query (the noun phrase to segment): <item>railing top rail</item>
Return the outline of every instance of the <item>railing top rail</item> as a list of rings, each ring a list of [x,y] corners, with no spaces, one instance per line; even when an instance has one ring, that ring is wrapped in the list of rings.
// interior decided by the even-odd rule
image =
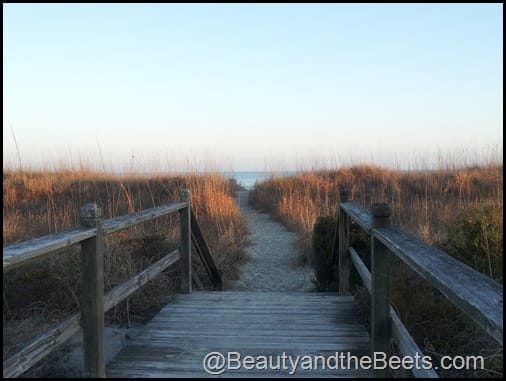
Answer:
[[[79,228],[69,231],[52,234],[9,246],[3,248],[3,271],[5,272],[39,256],[46,254],[71,246],[96,235],[96,228]],[[176,212],[188,206],[188,202],[177,202],[145,210],[135,213],[108,219],[103,222],[103,229],[105,235],[148,221],[152,219]]]
[[[374,236],[392,252],[407,264],[434,287],[440,291],[453,303],[482,327],[488,333],[500,343],[503,344],[503,292],[502,287],[499,283],[475,270],[445,253],[425,243],[413,235],[404,231],[398,227],[391,226],[382,228],[374,229]],[[369,211],[352,201],[347,201],[339,204],[343,211],[347,214],[359,225],[370,234],[371,230],[371,217]]]
[[[502,287],[499,283],[468,266],[462,262],[427,244],[416,237],[396,227],[388,227],[375,230],[375,237],[406,263],[421,276],[440,291],[452,302],[475,321],[502,345],[503,339],[503,294]]]
[[[340,202],[340,208],[356,222],[364,230],[369,234],[371,230],[371,215],[369,211],[360,205],[353,201]]]

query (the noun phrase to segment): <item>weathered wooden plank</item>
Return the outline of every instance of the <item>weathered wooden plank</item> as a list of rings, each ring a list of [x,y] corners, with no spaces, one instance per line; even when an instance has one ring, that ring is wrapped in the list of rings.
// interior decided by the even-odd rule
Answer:
[[[349,225],[350,221],[348,215],[339,207],[338,227],[337,225],[339,238],[338,245],[339,260],[338,264],[339,272],[338,276],[339,288],[339,295],[345,295],[349,294],[350,282],[350,260],[348,252],[349,244]],[[341,192],[341,199],[343,202],[347,200],[347,193]]]
[[[134,360],[137,356],[137,360],[141,361],[148,360],[155,360],[160,358],[173,359],[173,362],[184,363],[191,363],[195,361],[195,358],[207,353],[208,348],[199,348],[191,349],[182,356],[179,348],[176,348],[168,346],[155,351],[151,350],[147,346],[127,345],[122,351],[120,355],[122,359],[130,359]],[[247,355],[261,354],[268,355],[279,355],[283,352],[288,355],[295,355],[299,354],[306,355],[314,355],[316,354],[326,356],[331,355],[335,355],[335,351],[331,349],[329,350],[309,350],[305,349],[301,350],[294,350],[290,348],[280,352],[275,349],[264,350],[262,349],[250,349],[244,348],[242,354]],[[361,349],[354,353],[365,354],[370,354],[369,347],[364,350]],[[117,361],[112,362],[109,367],[116,366]],[[144,351],[143,355],[138,357],[139,351]]]
[[[390,307],[390,314],[392,321],[392,333],[401,352],[405,356],[409,356],[414,359],[416,355],[424,357],[424,355],[407,330],[392,307]],[[411,371],[415,378],[440,378],[434,369],[426,369],[413,367]]]
[[[250,370],[246,369],[229,370],[217,376],[211,376],[204,371],[201,361],[188,364],[183,364],[177,363],[171,364],[163,361],[155,362],[137,362],[131,365],[131,370],[126,370],[116,367],[111,369],[107,372],[109,377],[139,377],[143,378],[148,377],[164,378],[166,377],[189,378],[215,377],[226,378],[230,377],[239,378],[276,378],[281,377],[286,378],[290,377],[299,378],[322,378],[337,377],[354,378],[371,377],[371,371],[359,369],[324,369],[306,370],[300,369],[300,364],[293,374],[288,361],[286,367],[278,370],[261,370],[254,369]],[[300,354],[301,358],[304,354]]]
[[[392,333],[402,354],[405,356],[409,356],[413,358],[418,354],[423,356],[423,352],[419,348],[405,327],[392,307],[390,307],[390,314],[392,321]],[[358,255],[352,246],[349,250],[352,261],[369,293],[371,292],[371,275],[367,268]],[[421,369],[413,368],[411,371],[416,378],[438,378],[437,373],[432,369]]]
[[[15,354],[3,361],[3,378],[13,378],[21,375],[35,364],[75,335],[80,329],[80,318],[81,316],[80,312],[72,315],[40,335],[27,344],[26,346]]]
[[[354,305],[354,302],[330,302],[326,304],[321,302],[315,303],[300,304],[296,306],[303,308],[311,308],[315,309],[320,308],[329,309],[334,308],[338,308],[339,306]],[[216,307],[217,300],[210,303],[204,301],[196,301],[192,305],[191,301],[182,301],[180,305],[178,300],[178,306],[206,307]],[[294,307],[293,303],[288,302],[286,303],[277,303],[273,301],[269,306],[273,308],[287,308]],[[227,308],[241,308],[241,304],[247,303],[249,304],[248,300],[241,302],[235,301],[227,301]],[[265,303],[251,301],[251,305],[247,308],[264,307]]]
[[[73,230],[49,235],[27,241],[9,246],[3,248],[3,269],[4,273],[38,257],[63,249],[81,242],[94,236],[96,233],[96,228],[80,228]]]
[[[313,353],[331,355],[337,351],[342,352],[349,351],[357,355],[369,354],[370,348],[370,339],[364,327],[356,323],[356,316],[353,312],[355,307],[352,297],[340,297],[334,294],[325,295],[325,300],[335,302],[327,309],[318,294],[310,295],[295,292],[286,298],[283,307],[275,305],[280,293],[230,293],[217,298],[221,293],[197,292],[190,295],[180,295],[160,312],[132,341],[109,366],[107,375],[126,377],[156,374],[161,377],[190,376],[207,376],[202,367],[202,361],[207,353],[214,351],[236,351],[245,354],[279,355],[283,352],[305,355]],[[352,371],[324,372],[318,371],[302,373],[312,377],[324,374],[328,376],[365,374]],[[233,375],[262,376],[263,372],[252,372],[244,370]],[[276,372],[264,372],[268,376],[275,377],[284,375]],[[311,299],[318,300],[318,303],[311,303]],[[195,305],[191,305],[193,295]],[[339,299],[342,303],[334,303]]]
[[[356,341],[344,343],[301,343],[281,341],[277,342],[251,342],[243,340],[226,341],[216,338],[207,342],[199,341],[197,338],[195,341],[185,340],[183,337],[179,343],[167,343],[174,338],[155,338],[151,337],[144,340],[136,339],[135,343],[140,346],[148,347],[150,351],[161,352],[165,347],[172,351],[185,354],[189,351],[194,350],[205,350],[209,352],[226,350],[231,351],[256,350],[261,351],[278,350],[281,352],[289,346],[292,350],[304,352],[318,351],[323,350],[343,352],[341,351],[354,351],[359,350],[363,351],[370,350],[370,340],[363,338],[352,338]],[[137,354],[140,355],[140,351],[136,350]]]
[[[13,269],[24,263],[32,260],[43,255],[51,253],[77,244],[96,235],[96,228],[79,228],[69,231],[52,234],[9,246],[3,248],[3,271],[5,272]],[[154,218],[159,217],[176,212],[186,207],[188,203],[175,203],[145,210],[140,212],[105,220],[103,223],[103,229],[105,235],[127,228]]]
[[[376,238],[380,241],[433,286],[443,293],[448,299],[470,317],[489,334],[503,345],[503,295],[502,286],[498,283],[443,252],[425,243],[416,237],[396,227],[377,228]]]
[[[195,353],[195,356],[193,360],[182,360],[175,357],[174,361],[164,361],[158,354],[145,351],[146,360],[139,360],[132,356],[131,358],[134,363],[134,366],[149,368],[155,368],[159,370],[176,370],[199,371],[203,371],[202,362],[206,354],[202,352]],[[319,369],[314,369],[313,372],[324,372],[322,357],[327,355],[321,355],[318,351],[311,354],[299,352],[297,355],[284,353],[286,357],[291,356],[292,358],[296,356],[304,357],[305,356],[310,356],[314,358],[316,356],[320,357],[317,365],[319,365]],[[246,372],[256,374],[258,370],[254,369],[250,370],[242,368],[242,369],[233,370],[241,373]],[[264,356],[261,353],[254,351],[246,356]],[[347,372],[348,371],[355,371],[354,366],[349,369],[336,369],[339,371]],[[273,353],[271,356],[275,358],[283,355],[280,353]],[[296,373],[303,372],[303,370],[299,368]],[[327,371],[337,371],[334,369],[327,369]],[[245,357],[241,353],[241,358]],[[286,360],[287,365],[290,363]],[[115,368],[119,368],[116,365]]]
[[[104,311],[106,312],[114,306],[125,299],[144,285],[159,275],[167,268],[181,258],[178,250],[174,250],[147,268],[137,275],[112,289],[104,296]]]
[[[360,226],[369,234],[371,230],[371,216],[368,210],[364,208],[355,202],[353,201],[346,201],[339,204],[341,209],[349,216]]]
[[[309,323],[312,322],[321,323],[321,324],[326,322],[330,324],[345,320],[356,316],[356,311],[348,311],[350,312],[337,313],[333,316],[329,314],[323,315],[318,315],[318,319],[307,314],[294,314],[293,318],[287,317],[285,313],[279,313],[274,315],[257,313],[248,317],[244,317],[244,322],[253,322],[260,319],[265,322],[266,327],[270,324],[281,324],[290,322],[295,320],[301,322]],[[198,314],[191,314],[174,312],[171,317],[167,317],[170,321],[174,321],[177,319],[195,319],[195,321],[201,323],[212,319],[198,316]],[[235,313],[213,313],[213,317],[217,319],[221,319],[225,322],[232,322],[236,319],[242,318],[243,315],[239,312]],[[250,313],[246,311],[245,313]]]
[[[390,251],[381,243],[376,238],[376,232],[375,228],[389,226],[390,222],[391,209],[386,203],[374,203],[372,207],[371,260],[371,333],[372,353],[385,353],[390,356],[391,324],[391,320],[389,312],[390,308]],[[386,368],[384,369],[374,369],[375,377],[382,378],[390,377],[390,369]]]
[[[192,209],[190,210],[191,224],[191,234],[192,242],[213,284],[216,290],[222,290],[222,282],[221,275],[217,268],[215,263],[210,249],[205,239],[195,216]]]
[[[371,293],[371,276],[369,271],[361,259],[356,251],[353,247],[351,247],[347,250],[349,251],[351,260],[362,280],[364,285],[367,289],[370,295]]]
[[[307,315],[314,316],[315,308],[303,308],[299,307],[285,308],[267,308],[260,311],[256,308],[248,308],[242,309],[238,308],[218,307],[201,308],[195,307],[171,306],[167,313],[177,313],[182,314],[186,313],[190,314],[211,312],[224,314],[247,313],[265,315],[284,314],[291,313],[299,315]],[[350,305],[344,305],[339,309],[332,309],[318,308],[319,316],[324,315],[332,316],[336,313],[345,311],[347,313],[356,311],[356,306]]]
[[[242,306],[236,303],[224,305],[219,305],[202,304],[197,301],[193,304],[186,303],[182,304],[178,303],[169,305],[168,310],[184,310],[195,311],[199,310],[214,311],[248,311],[260,313],[281,312],[308,312],[314,314],[315,307],[317,307],[319,312],[333,313],[340,310],[354,309],[357,305],[353,302],[345,303],[337,303],[330,305],[313,304],[309,305],[301,304],[295,304],[278,305],[274,303],[268,305],[259,303],[255,304]]]
[[[350,286],[350,259],[347,251],[349,246],[349,230],[350,218],[338,204],[337,213],[336,225],[333,243],[333,257],[335,261],[337,258],[338,268],[338,289],[340,295],[348,295]],[[348,199],[348,193],[347,188],[341,186],[340,193],[340,202],[346,202]]]
[[[152,370],[139,369],[130,373],[127,373],[119,371],[112,372],[108,377],[117,378],[163,378],[167,377],[167,372]],[[286,378],[289,376],[284,373],[277,373],[271,372],[257,373],[253,376],[249,373],[226,372],[218,376],[221,378],[249,378],[253,377],[258,378],[277,378],[279,377]],[[320,375],[317,373],[311,373],[301,374],[297,373],[296,377],[299,378],[330,378],[328,377],[342,378],[361,377],[370,378],[370,373],[359,372],[348,373],[344,373],[329,374],[331,375],[326,374]],[[203,372],[175,371],[170,371],[170,378],[199,378],[218,377],[216,376],[211,376]]]
[[[80,297],[81,319],[83,334],[84,373],[86,377],[105,377],[104,323],[104,271],[103,267],[104,259],[104,237],[102,225],[102,210],[95,204],[87,204],[80,209],[81,226],[86,227],[91,227],[96,228],[96,235],[93,237],[81,242],[81,285],[82,291]]]
[[[179,211],[180,217],[180,240],[181,270],[181,292],[189,294],[192,292],[192,275],[191,252],[191,219],[190,214],[191,210],[190,201],[190,193],[189,189],[183,189],[181,192],[181,202],[187,203],[187,207],[182,209]]]
[[[150,323],[151,329],[168,329],[166,330],[180,329],[183,331],[190,331],[194,330],[200,332],[205,332],[211,328],[219,332],[224,331],[233,332],[244,331],[251,332],[280,330],[283,334],[287,332],[301,331],[318,334],[321,332],[326,332],[330,331],[338,333],[343,332],[357,332],[357,330],[364,330],[363,326],[344,322],[337,324],[334,322],[322,322],[315,327],[310,325],[315,323],[291,321],[284,324],[280,324],[276,325],[272,324],[267,327],[261,320],[246,322],[239,321],[220,322],[211,322],[207,321],[195,322],[182,322],[181,324],[177,321],[159,321]]]
[[[81,313],[79,312],[52,327],[29,343],[22,349],[15,354],[11,356],[3,362],[3,376],[8,378],[20,376],[25,371],[52,352],[65,342],[76,334],[80,329],[80,323]],[[106,312],[148,282],[158,276],[161,272],[179,259],[179,251],[175,250],[133,278],[117,286],[108,292],[104,297],[104,312]]]
[[[224,348],[228,347],[255,348],[263,349],[287,346],[293,349],[302,348],[315,348],[315,350],[321,350],[326,348],[329,350],[335,349],[337,344],[341,348],[348,348],[357,345],[361,347],[370,343],[369,337],[363,336],[339,337],[339,343],[326,337],[293,337],[288,336],[282,337],[263,336],[257,337],[247,336],[248,340],[244,342],[245,337],[242,337],[239,332],[237,336],[226,336],[218,338],[215,336],[207,337],[193,336],[189,335],[185,336],[165,335],[159,332],[152,332],[146,331],[139,337],[132,340],[132,345],[142,346],[145,345],[154,346],[194,348],[199,347],[208,348]]]
[[[246,302],[252,302],[259,303],[263,301],[280,305],[292,303],[294,301],[299,301],[298,296],[281,296],[271,297],[259,295],[256,299],[249,296],[245,296],[241,297],[237,296],[207,296],[203,295],[197,297],[195,300],[191,299],[186,299],[191,302],[195,302],[199,301],[212,303],[216,302],[225,301],[229,303],[242,304]],[[329,303],[341,304],[342,303],[353,303],[354,301],[353,296],[348,296],[352,299],[344,300],[346,299],[334,299],[330,297],[316,297],[314,301],[301,295],[301,303],[311,303],[317,305],[326,305]],[[185,300],[183,295],[178,295],[178,300]],[[198,293],[200,291],[195,291],[194,294]],[[260,292],[257,294],[264,294]]]
[[[304,330],[297,331],[294,329],[283,329],[284,326],[264,328],[257,328],[255,329],[249,328],[240,334],[241,337],[249,338],[250,337],[278,337],[301,338],[325,338],[354,337],[360,336],[363,337],[368,337],[368,333],[364,331],[364,327],[356,325],[358,327],[343,329],[334,327],[323,330],[312,330],[307,325]],[[228,328],[220,328],[213,326],[206,325],[205,329],[197,329],[193,330],[188,327],[179,329],[175,333],[173,329],[168,329],[168,327],[175,327],[175,325],[161,325],[157,327],[150,326],[149,330],[145,331],[154,334],[158,332],[163,332],[165,337],[194,335],[198,332],[199,337],[215,337],[218,335],[221,337],[237,337],[238,333]],[[244,326],[235,326],[237,330],[245,327]]]
[[[257,315],[273,315],[273,317],[277,315],[285,315],[288,313],[296,313],[298,309],[294,308],[295,309],[282,311],[266,310],[248,310],[242,311],[239,309],[232,310],[212,309],[213,313],[216,315],[232,316],[236,314],[247,313],[253,317]],[[207,309],[199,310],[194,309],[192,310],[178,309],[178,307],[173,307],[172,309],[164,311],[161,315],[169,316],[176,315],[198,315],[202,313]],[[330,313],[323,313],[316,315],[323,317],[331,317],[336,314],[347,315],[353,315],[355,309],[350,307],[346,308],[342,308],[338,309]],[[305,315],[309,318],[314,315],[314,310],[312,315],[307,313],[303,311],[297,314],[299,318],[304,318]],[[194,313],[190,312],[194,311]]]
[[[268,298],[281,296],[301,298],[307,297],[309,299],[313,299],[316,297],[320,298],[323,297],[335,298],[336,294],[333,292],[311,292],[293,291],[289,292],[277,291],[260,292],[256,291],[223,291],[219,292],[211,291],[196,291],[190,295],[184,294],[178,294],[178,298],[189,297],[193,298],[198,296],[219,297],[225,297],[223,296],[242,298],[251,296],[252,297],[258,298],[263,296]]]
[[[165,205],[122,216],[116,217],[111,219],[105,220],[103,224],[104,234],[108,235],[117,231],[128,228],[153,219],[159,217],[174,213],[187,207],[188,203],[186,202],[181,202],[177,203],[172,203]]]
[[[183,294],[178,294],[178,299],[188,298],[192,300],[196,300],[199,298],[206,300],[235,300],[242,301],[250,299],[253,300],[266,300],[275,301],[290,300],[294,299],[299,301],[303,300],[314,301],[330,301],[334,300],[341,301],[352,301],[354,300],[353,296],[340,296],[336,299],[336,294],[328,292],[324,293],[310,292],[292,292],[288,293],[278,292],[247,292],[225,291],[218,292],[210,291],[194,291],[191,295]]]

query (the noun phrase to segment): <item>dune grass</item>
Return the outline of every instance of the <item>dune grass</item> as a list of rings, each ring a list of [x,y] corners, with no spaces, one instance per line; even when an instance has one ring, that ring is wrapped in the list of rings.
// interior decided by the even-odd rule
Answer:
[[[26,171],[3,169],[3,241],[5,246],[37,237],[79,227],[79,207],[92,201],[102,207],[105,219],[139,211],[179,200],[181,189],[190,188],[193,210],[211,249],[218,268],[225,279],[235,279],[238,275],[238,265],[245,260],[244,247],[247,241],[247,230],[234,201],[234,184],[217,173],[172,175],[133,175],[123,176],[87,170]],[[74,247],[64,251],[46,256],[5,274],[3,281],[3,350],[5,358],[52,324],[78,309],[80,288],[79,247]],[[179,218],[177,214],[157,219],[107,236],[104,263],[106,291],[137,274],[177,246],[179,241]],[[179,269],[175,265],[106,314],[106,321],[111,324],[126,325],[146,321],[164,305],[179,288]],[[26,375],[42,377],[57,373],[56,355],[31,369]],[[205,286],[211,286],[197,256],[194,256],[194,266]],[[64,352],[59,352],[60,360],[64,362]]]
[[[502,239],[503,217],[503,164],[435,170],[413,171],[392,170],[369,165],[360,165],[334,170],[322,170],[303,173],[288,177],[273,177],[257,185],[251,193],[250,200],[253,206],[268,213],[299,235],[304,259],[314,265],[317,274],[329,274],[328,269],[317,269],[328,262],[314,257],[313,242],[313,228],[318,217],[335,216],[340,185],[349,189],[349,197],[370,210],[372,202],[383,201],[392,206],[392,223],[400,226],[430,244],[440,248],[502,284],[503,278],[503,248]],[[435,358],[445,355],[456,355],[483,354],[487,359],[485,371],[443,371],[439,374],[449,376],[472,377],[482,376],[486,377],[502,375],[502,348],[464,315],[433,289],[406,265],[394,257],[392,267],[392,304],[420,347]],[[369,296],[357,282],[355,294],[362,302],[364,311],[368,311]],[[366,245],[365,236],[354,236],[357,245]],[[336,286],[336,282],[330,282],[326,279],[319,279],[318,284]],[[367,325],[368,312],[363,313]],[[368,254],[364,249],[363,256]]]

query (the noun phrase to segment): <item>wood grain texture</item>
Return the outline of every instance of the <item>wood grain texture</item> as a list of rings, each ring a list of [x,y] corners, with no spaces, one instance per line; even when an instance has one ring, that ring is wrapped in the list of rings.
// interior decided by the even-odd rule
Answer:
[[[3,377],[18,377],[36,363],[52,352],[69,339],[79,332],[81,313],[78,312],[65,319],[65,320],[55,325],[34,339],[23,348],[15,354],[11,356],[3,362]],[[159,275],[161,272],[181,258],[177,249],[158,261],[133,278],[117,286],[104,295],[104,313],[120,302],[137,290],[149,281]]]
[[[339,204],[341,209],[354,221],[363,229],[369,234],[371,230],[371,217],[369,211],[353,201],[346,201]]]
[[[390,209],[388,205],[383,203],[374,203],[372,207],[371,245],[371,309],[371,340],[373,353],[386,353],[389,357],[391,354],[391,346],[390,344],[392,336],[390,310],[390,275],[391,253],[383,244],[376,239],[376,227],[389,226]],[[391,378],[391,373],[389,368],[383,369],[375,369],[374,374],[376,378]]]
[[[165,256],[161,259],[150,266],[137,275],[110,290],[104,297],[104,312],[106,312],[113,307],[125,299],[151,280],[155,278],[159,275],[166,269],[180,259],[179,250],[174,250],[174,251]]]
[[[10,378],[18,377],[39,361],[55,350],[69,339],[79,332],[80,328],[80,320],[81,316],[80,312],[72,315],[29,342],[26,346],[15,354],[3,361],[3,378]]]
[[[180,288],[182,293],[192,293],[192,275],[191,252],[191,229],[190,206],[187,207],[179,211],[180,215],[180,241],[179,250],[181,258],[181,284]]]
[[[88,377],[105,377],[104,323],[104,236],[102,226],[102,221],[100,214],[93,220],[96,226],[97,232],[96,236],[81,242],[81,293],[80,297],[81,319],[81,323],[83,334],[84,374]]]
[[[503,293],[502,286],[497,282],[473,269],[462,262],[425,243],[415,236],[397,227],[391,226],[376,229],[376,239],[385,245],[392,253],[396,255],[433,286],[443,293],[449,300],[471,318],[499,343],[503,345]],[[371,217],[369,211],[352,201],[340,202],[340,208],[346,212],[352,219],[368,233],[371,234]]]
[[[122,216],[106,220],[103,222],[104,234],[107,235],[120,230],[163,216],[174,213],[188,207],[188,202],[179,202],[177,203],[172,203],[165,205]]]
[[[348,251],[349,245],[349,217],[344,211],[340,209],[339,212],[339,216],[337,224],[338,236],[338,248],[339,258],[338,267],[339,295],[345,295],[349,294],[350,282],[350,260]]]
[[[32,260],[43,255],[57,251],[79,243],[96,235],[96,228],[80,228],[60,233],[52,234],[20,243],[8,246],[3,248],[3,271],[5,272],[15,268],[24,263]],[[115,232],[147,221],[152,219],[176,212],[186,207],[189,203],[174,203],[145,210],[140,212],[104,220],[103,225],[104,236]]]
[[[40,256],[60,250],[79,243],[96,235],[96,228],[81,228],[73,230],[49,235],[9,246],[3,248],[3,269],[4,273],[17,267]]]
[[[221,275],[217,268],[211,251],[206,241],[195,216],[192,209],[190,210],[191,220],[191,233],[192,243],[198,254],[210,278],[212,283],[216,290],[222,290],[222,282]]]
[[[441,291],[448,299],[476,322],[489,334],[503,345],[503,293],[502,286],[498,283],[443,252],[425,243],[416,237],[396,227],[377,228],[376,238],[426,280],[434,287]]]
[[[399,318],[396,312],[390,306],[390,316],[392,320],[392,333],[402,354],[405,356],[409,356],[413,358],[418,354],[423,357],[423,353],[419,348]],[[365,286],[370,294],[372,289],[371,282],[371,276],[369,271],[358,255],[354,248],[352,246],[349,250],[352,262],[357,270]],[[414,369],[412,371],[413,375],[418,378],[437,378],[439,377],[433,369]]]
[[[355,303],[352,296],[341,297],[328,293],[196,292],[190,294],[178,295],[175,301],[164,308],[108,366],[107,373],[108,377],[208,377],[201,364],[206,354],[213,351],[228,352],[239,352],[243,356],[293,355],[333,355],[336,351],[345,352],[349,351],[357,355],[369,354],[370,340],[365,328],[356,322]],[[302,370],[298,368],[295,377],[366,377],[371,375],[371,371],[357,370]],[[288,370],[256,370],[239,369],[226,372],[219,377],[289,377]]]

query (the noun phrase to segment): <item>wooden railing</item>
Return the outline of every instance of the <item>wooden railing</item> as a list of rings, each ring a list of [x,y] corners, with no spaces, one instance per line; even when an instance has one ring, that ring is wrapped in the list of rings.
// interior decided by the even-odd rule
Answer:
[[[390,225],[390,207],[384,203],[373,204],[371,213],[353,201],[349,201],[346,189],[341,189],[336,232],[333,248],[333,255],[339,258],[339,292],[343,295],[349,294],[350,282],[350,261],[355,267],[371,296],[371,334],[372,352],[390,353],[390,342],[393,337],[404,356],[424,356],[402,323],[397,314],[390,305],[390,258],[391,252],[403,261],[431,285],[439,290],[450,301],[472,319],[499,343],[503,345],[503,292],[500,284],[441,251],[423,242],[419,239],[397,227]],[[350,222],[354,223],[371,236],[371,272],[367,269],[354,248],[350,246]],[[433,369],[418,369],[413,368],[412,372],[415,377],[439,377]],[[389,377],[389,369],[378,370],[374,371],[376,377]]]
[[[108,311],[180,259],[182,260],[181,293],[192,293],[192,277],[191,242],[202,261],[210,277],[214,287],[221,290],[222,283],[220,274],[215,265],[212,255],[191,209],[189,190],[183,189],[180,202],[170,204],[102,221],[102,210],[96,204],[88,204],[81,208],[81,228],[61,233],[50,235],[3,248],[3,269],[4,273],[44,255],[78,244],[81,246],[81,271],[82,291],[80,303],[80,310],[47,330],[27,344],[24,348],[3,361],[3,377],[18,377],[77,333],[81,327],[83,332],[84,364],[85,377],[105,377],[104,332],[104,313]],[[181,234],[179,249],[173,251],[134,277],[115,287],[104,295],[104,276],[103,272],[104,236],[177,211],[180,215],[180,230]]]

